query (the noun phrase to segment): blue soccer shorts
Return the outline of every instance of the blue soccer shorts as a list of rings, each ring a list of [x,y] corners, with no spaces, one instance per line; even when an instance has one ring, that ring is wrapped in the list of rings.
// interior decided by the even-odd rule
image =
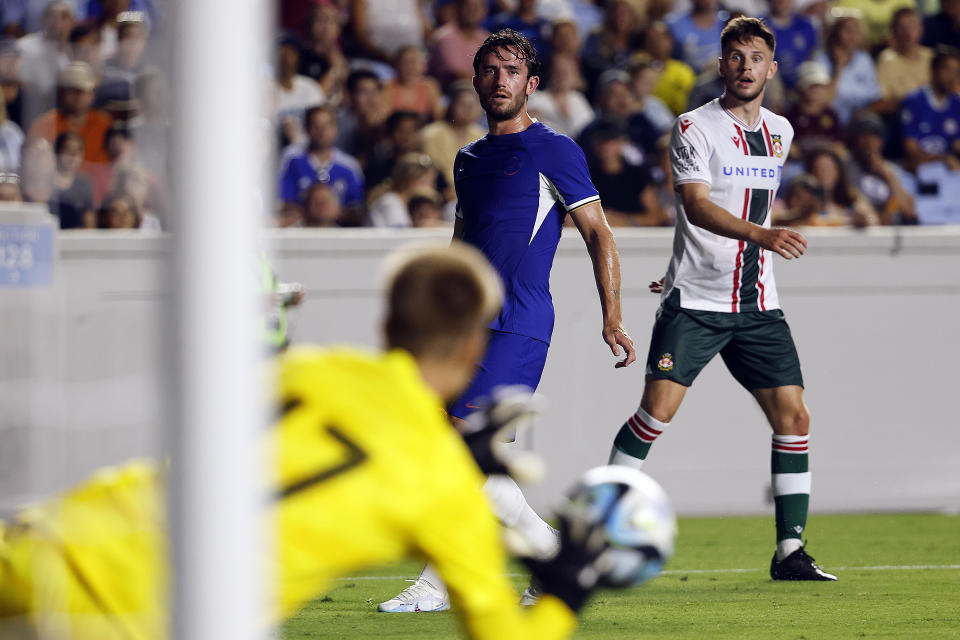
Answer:
[[[474,378],[464,393],[447,409],[450,415],[463,419],[479,407],[479,401],[490,393],[497,386],[522,384],[536,390],[544,368],[549,344],[543,341],[517,334],[491,330],[486,354],[479,364]]]

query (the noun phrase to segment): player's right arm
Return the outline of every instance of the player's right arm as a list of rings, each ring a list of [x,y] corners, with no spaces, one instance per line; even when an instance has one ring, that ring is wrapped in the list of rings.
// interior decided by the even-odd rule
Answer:
[[[798,258],[804,253],[807,243],[804,237],[796,231],[782,227],[766,228],[735,216],[709,199],[710,186],[701,182],[689,182],[677,185],[677,189],[688,220],[695,225],[718,235],[748,242],[777,253],[787,259]]]

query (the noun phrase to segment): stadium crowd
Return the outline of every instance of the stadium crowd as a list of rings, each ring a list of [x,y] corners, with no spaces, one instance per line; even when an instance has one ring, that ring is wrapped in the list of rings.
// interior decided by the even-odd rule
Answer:
[[[716,98],[723,89],[716,70],[721,30],[730,16],[761,16],[776,34],[779,71],[767,87],[765,106],[788,117],[796,132],[774,211],[775,224],[858,227],[960,221],[960,51],[960,0],[380,0],[279,0],[274,64],[265,80],[276,145],[277,205],[268,224],[295,227],[422,227],[452,224],[455,206],[452,169],[457,149],[486,132],[471,80],[473,53],[489,33],[508,26],[532,39],[543,64],[541,88],[529,99],[530,114],[575,139],[585,151],[609,221],[613,226],[668,226],[675,218],[667,140],[674,117]],[[0,200],[47,202],[63,228],[166,228],[170,223],[165,194],[169,171],[170,83],[162,60],[171,40],[163,0],[0,0]]]

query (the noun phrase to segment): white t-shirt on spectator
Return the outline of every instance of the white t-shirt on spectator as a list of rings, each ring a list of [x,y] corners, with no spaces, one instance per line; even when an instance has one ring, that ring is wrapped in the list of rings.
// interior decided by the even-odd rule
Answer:
[[[411,227],[412,223],[406,203],[397,193],[390,191],[385,193],[372,202],[369,208],[369,217],[373,227]]]

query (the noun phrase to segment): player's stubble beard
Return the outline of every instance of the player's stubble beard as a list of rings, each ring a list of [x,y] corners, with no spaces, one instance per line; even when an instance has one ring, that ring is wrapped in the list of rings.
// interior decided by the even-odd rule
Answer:
[[[489,120],[499,122],[508,121],[517,117],[525,107],[526,99],[526,95],[515,96],[505,105],[497,106],[493,104],[492,95],[498,92],[496,88],[489,96],[485,96],[481,102],[481,105]]]

